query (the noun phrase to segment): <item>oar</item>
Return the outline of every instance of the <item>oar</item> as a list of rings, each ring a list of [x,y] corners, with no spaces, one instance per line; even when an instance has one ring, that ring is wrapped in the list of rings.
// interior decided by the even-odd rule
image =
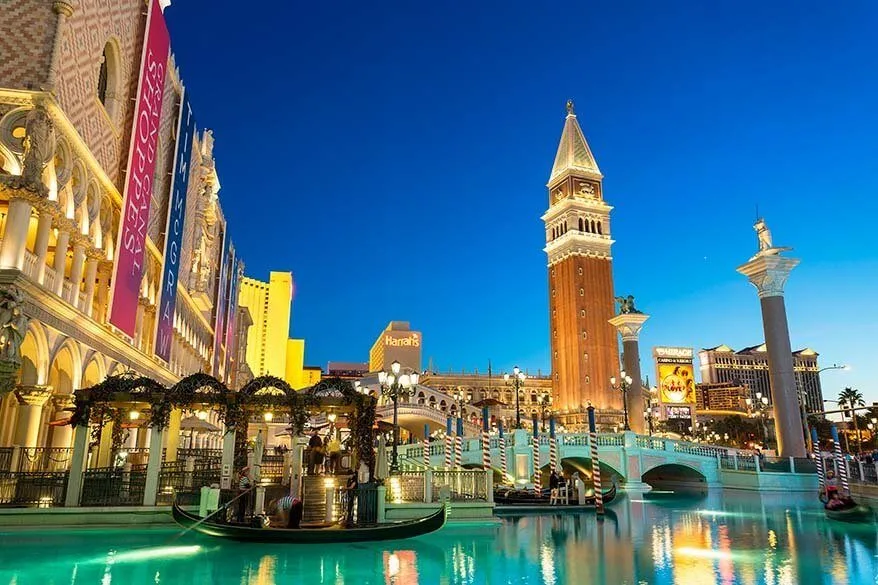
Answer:
[[[225,511],[229,506],[240,498],[250,493],[257,486],[254,486],[242,492],[221,507],[195,522],[190,526],[185,528],[179,533],[172,537],[168,542],[170,543],[184,535],[197,526],[203,523],[220,512]]]

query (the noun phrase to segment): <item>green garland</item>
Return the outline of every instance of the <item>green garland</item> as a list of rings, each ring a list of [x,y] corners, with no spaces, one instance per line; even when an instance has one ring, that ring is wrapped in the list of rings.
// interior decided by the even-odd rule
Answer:
[[[320,398],[340,393],[343,406],[354,406],[354,412],[348,417],[351,434],[351,443],[358,463],[362,461],[366,463],[370,471],[370,477],[374,470],[375,465],[374,436],[375,415],[377,403],[376,399],[369,395],[359,393],[350,381],[335,377],[322,380],[308,391],[312,401],[319,402]]]

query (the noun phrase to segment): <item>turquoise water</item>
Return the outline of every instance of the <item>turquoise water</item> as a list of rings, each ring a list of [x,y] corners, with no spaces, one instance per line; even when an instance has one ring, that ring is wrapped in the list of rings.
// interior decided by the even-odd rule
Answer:
[[[593,514],[550,514],[502,517],[497,524],[450,526],[435,534],[408,541],[369,544],[304,547],[230,543],[164,528],[148,530],[0,531],[0,585],[167,584],[261,584],[412,585],[525,584],[532,585],[581,584],[768,584],[878,583],[878,542],[874,528],[828,522],[812,499],[788,494],[766,495],[726,491],[699,497],[679,497],[675,494],[633,495],[614,503],[605,521],[599,523]]]

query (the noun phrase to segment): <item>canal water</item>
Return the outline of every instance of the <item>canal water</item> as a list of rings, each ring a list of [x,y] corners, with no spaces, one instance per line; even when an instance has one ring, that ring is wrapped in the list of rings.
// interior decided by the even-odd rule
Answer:
[[[595,584],[765,585],[878,583],[878,540],[874,526],[850,525],[827,521],[819,504],[804,495],[719,491],[708,494],[659,493],[628,495],[613,503],[602,522],[592,513],[503,515],[493,524],[450,525],[436,533],[408,541],[354,545],[296,546],[231,543],[169,529],[107,529],[12,531],[0,526],[0,585],[234,584],[439,585],[490,584],[528,585]]]

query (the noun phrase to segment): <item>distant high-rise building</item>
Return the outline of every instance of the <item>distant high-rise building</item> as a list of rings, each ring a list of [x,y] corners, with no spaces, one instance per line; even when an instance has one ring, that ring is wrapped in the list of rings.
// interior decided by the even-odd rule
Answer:
[[[610,378],[619,375],[619,348],[617,330],[607,321],[615,315],[612,269],[610,214],[612,208],[603,198],[602,175],[588,145],[575,115],[572,102],[568,102],[566,119],[548,184],[549,206],[542,218],[545,225],[545,249],[548,259],[551,360],[555,407],[566,424],[582,424],[582,414],[564,416],[569,412],[580,412],[591,402],[605,420],[610,412],[621,423],[622,395],[611,388]]]
[[[253,324],[248,332],[247,351],[247,361],[255,376],[271,375],[283,378],[287,375],[286,363],[293,288],[293,281],[291,272],[277,272],[271,271],[268,283],[249,277],[243,277],[239,298],[239,304],[249,309]]]
[[[746,386],[728,382],[714,384],[706,383],[697,384],[695,389],[696,399],[696,408],[697,412],[710,411],[731,411],[743,413],[747,412],[746,400],[749,396],[749,391]]]
[[[421,368],[422,334],[417,331],[412,331],[409,322],[401,321],[391,321],[378,337],[370,350],[369,359],[369,370],[373,372],[388,369],[394,361],[398,361],[402,367],[411,369],[420,372]]]
[[[749,396],[754,402],[758,392],[772,401],[769,378],[767,347],[763,344],[736,351],[726,345],[700,350],[699,357],[702,382],[710,384],[727,383],[746,386],[749,390]],[[792,352],[797,391],[800,395],[804,393],[807,412],[820,412],[824,410],[823,406],[822,391],[819,378],[818,353],[811,349],[807,348]]]

